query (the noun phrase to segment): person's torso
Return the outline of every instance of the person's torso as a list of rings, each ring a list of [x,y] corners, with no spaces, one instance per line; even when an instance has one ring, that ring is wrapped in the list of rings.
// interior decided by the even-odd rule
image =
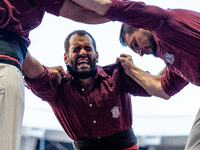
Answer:
[[[197,85],[200,86],[200,14],[196,12],[191,11],[179,10],[172,10],[172,14],[160,29],[160,30],[155,33],[155,39],[157,43],[157,55],[164,60],[170,70],[174,72],[185,79],[187,81]]]
[[[102,77],[98,77],[95,84],[91,87],[89,91],[85,91],[85,89],[77,82],[72,79],[70,79],[62,84],[62,85],[59,89],[59,94],[57,94],[57,102],[49,102],[62,126],[70,137],[75,141],[79,140],[88,139],[98,138],[112,135],[122,131],[131,127],[132,123],[132,108],[130,94],[126,92],[122,79],[120,79],[120,71],[112,76]]]
[[[2,29],[13,32],[25,39],[28,45],[30,44],[30,42],[28,38],[30,30],[32,30],[38,26],[40,24],[44,14],[44,10],[35,6],[27,0],[22,0],[18,1],[14,0],[1,0],[0,3],[0,29]]]

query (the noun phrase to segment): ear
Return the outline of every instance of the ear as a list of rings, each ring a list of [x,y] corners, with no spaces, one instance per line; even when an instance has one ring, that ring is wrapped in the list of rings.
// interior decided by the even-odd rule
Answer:
[[[66,53],[64,53],[64,60],[65,64],[68,64],[68,57]]]
[[[99,60],[99,55],[97,51],[96,52],[96,61],[98,64]]]

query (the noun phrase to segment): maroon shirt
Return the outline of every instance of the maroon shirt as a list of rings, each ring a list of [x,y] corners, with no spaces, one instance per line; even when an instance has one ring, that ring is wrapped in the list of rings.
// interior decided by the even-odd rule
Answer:
[[[16,33],[24,39],[28,45],[30,44],[30,40],[28,39],[29,33],[32,30],[38,26],[41,22],[45,11],[47,11],[47,12],[58,16],[59,14],[59,9],[62,7],[64,0],[1,0],[0,3],[0,29],[2,29]]]
[[[67,76],[63,78],[61,83],[59,86],[57,78],[53,76],[45,69],[45,73],[40,77],[36,79],[32,80],[25,78],[27,84],[35,94],[50,104],[58,120],[65,131],[69,136],[71,138],[76,141],[78,140],[91,139],[101,137],[109,136],[130,128],[132,125],[132,110],[131,99],[130,94],[137,96],[150,96],[146,91],[133,80],[128,76],[124,72],[122,66],[118,64],[108,66],[104,67],[97,66],[97,72],[95,76],[95,84],[90,86],[89,90],[86,92],[82,86],[67,72]]]
[[[146,29],[151,30],[154,36],[155,40],[157,44],[157,56],[164,60],[169,70],[162,77],[162,84],[163,88],[167,94],[171,96],[175,94],[181,90],[185,86],[190,82],[199,86],[200,86],[200,13],[188,10],[178,9],[171,9],[165,10],[155,6],[146,5],[140,2],[128,1],[121,2],[117,1],[113,1],[109,9],[107,14],[105,16],[110,19],[114,21],[116,20],[128,24],[133,27]]]

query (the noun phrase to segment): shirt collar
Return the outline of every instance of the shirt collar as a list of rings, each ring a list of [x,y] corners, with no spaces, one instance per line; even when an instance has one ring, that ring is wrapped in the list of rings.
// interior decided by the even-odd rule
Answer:
[[[97,65],[97,71],[95,76],[95,80],[98,76],[100,76],[104,78],[108,77],[107,73],[106,73],[102,67]]]

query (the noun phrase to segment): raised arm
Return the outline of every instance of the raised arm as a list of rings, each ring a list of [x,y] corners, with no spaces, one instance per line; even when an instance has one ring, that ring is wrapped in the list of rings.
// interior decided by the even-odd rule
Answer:
[[[104,23],[110,21],[110,20],[106,18],[101,15],[100,15],[89,9],[80,6],[70,0],[65,0],[63,5],[60,10],[60,16],[71,19],[75,21],[90,24],[97,24]],[[81,3],[87,3],[88,0],[80,0]],[[78,0],[77,1],[78,3]]]
[[[161,75],[154,76],[138,68],[133,64],[132,57],[130,55],[122,54],[121,55],[121,56],[117,58],[117,62],[121,62],[121,66],[122,65],[124,69],[126,74],[128,75],[133,79],[140,85],[151,95],[159,97],[165,99],[169,99],[170,97],[170,96],[166,94],[162,87],[161,82]]]
[[[31,56],[29,52],[28,51],[26,58],[23,62],[22,68],[23,72],[23,76],[24,75],[30,79],[34,79],[40,76],[44,73],[44,69],[42,65],[34,58]]]
[[[45,71],[44,67],[38,62],[40,61],[38,61],[30,55],[30,54],[28,51],[26,58],[23,63],[22,67],[23,75],[30,79],[34,79],[39,77],[43,75]],[[59,79],[59,83],[61,80],[63,75],[64,76],[65,76],[65,72],[62,67],[63,66],[56,66],[54,67],[46,67],[51,74],[55,76]]]

